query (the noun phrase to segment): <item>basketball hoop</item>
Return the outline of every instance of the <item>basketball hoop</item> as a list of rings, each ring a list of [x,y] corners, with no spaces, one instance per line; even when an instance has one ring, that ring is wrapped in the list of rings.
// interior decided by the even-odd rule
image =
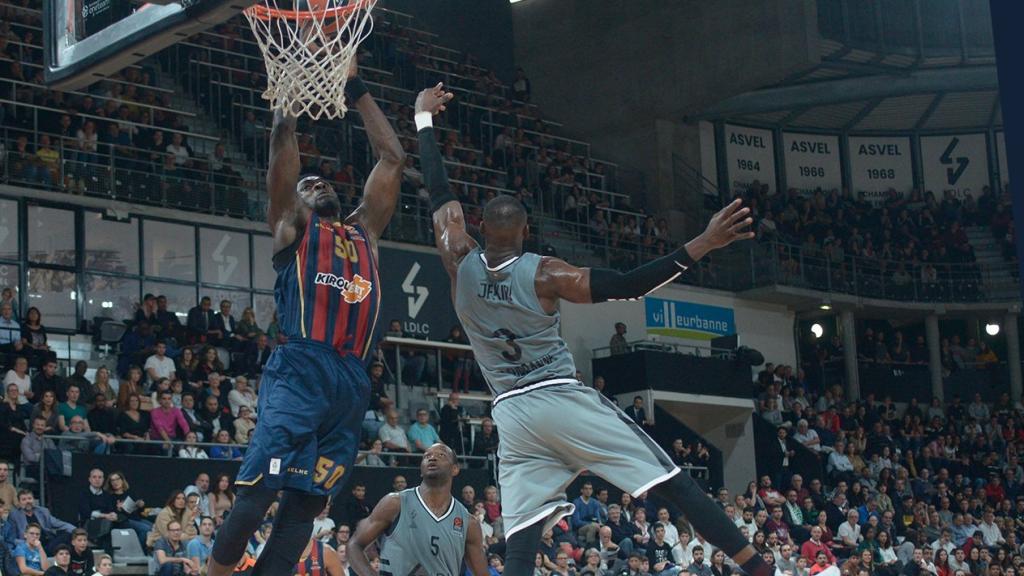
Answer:
[[[297,0],[293,8],[282,8],[277,0],[260,0],[244,12],[264,56],[269,84],[262,97],[270,102],[273,110],[289,110],[295,117],[303,113],[315,120],[321,118],[342,118],[346,112],[344,89],[348,78],[348,72],[361,42],[372,32],[371,12],[377,0],[308,0],[307,9],[300,9]]]

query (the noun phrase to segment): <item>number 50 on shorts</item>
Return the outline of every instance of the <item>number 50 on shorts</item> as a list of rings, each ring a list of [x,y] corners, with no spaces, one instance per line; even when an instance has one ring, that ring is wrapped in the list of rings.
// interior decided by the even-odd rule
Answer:
[[[336,483],[345,474],[345,467],[341,465],[336,465],[334,461],[325,457],[319,457],[316,463],[313,480],[314,484],[321,485],[327,490],[331,490]]]

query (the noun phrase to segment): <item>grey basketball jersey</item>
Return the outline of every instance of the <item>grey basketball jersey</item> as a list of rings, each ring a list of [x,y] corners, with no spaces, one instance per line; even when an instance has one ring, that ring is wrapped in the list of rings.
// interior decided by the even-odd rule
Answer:
[[[465,507],[453,497],[449,508],[444,515],[437,518],[421,499],[417,488],[411,488],[400,492],[401,506],[399,518],[392,526],[388,535],[382,539],[380,554],[380,576],[462,576],[466,536],[470,517]]]
[[[458,267],[455,303],[457,313],[473,348],[475,357],[493,393],[498,395],[519,386],[556,378],[572,378],[575,374],[574,360],[560,334],[559,313],[547,314],[540,305],[535,288],[535,279],[541,256],[531,253],[525,253],[495,267],[487,266],[482,249],[476,248],[465,257]]]

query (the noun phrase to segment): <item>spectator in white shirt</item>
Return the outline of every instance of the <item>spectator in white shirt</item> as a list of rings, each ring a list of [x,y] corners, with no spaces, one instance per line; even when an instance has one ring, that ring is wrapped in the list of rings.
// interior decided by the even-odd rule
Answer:
[[[758,530],[756,522],[754,520],[754,510],[751,506],[743,510],[741,519],[737,520],[735,523],[739,528],[746,527],[748,532],[748,540],[752,542],[754,533]]]
[[[147,358],[144,365],[144,370],[151,382],[156,382],[162,379],[170,379],[175,373],[176,368],[173,360],[166,356],[166,344],[162,341],[157,341],[155,348],[155,353]]]
[[[679,532],[675,525],[671,522],[668,508],[662,507],[657,510],[657,516],[658,522],[664,525],[665,529],[664,542],[670,547],[674,547],[679,541]]]
[[[183,137],[181,133],[175,132],[172,137],[172,143],[166,146],[166,152],[174,156],[174,163],[179,166],[183,166],[188,163],[190,156],[187,148],[183,142]]]
[[[253,414],[258,416],[256,411],[258,400],[256,393],[250,388],[248,380],[245,376],[239,375],[234,379],[234,388],[229,392],[228,399],[232,415],[237,418],[238,414],[239,408],[243,406],[249,407]]]
[[[858,523],[859,518],[859,514],[857,510],[853,509],[847,512],[847,521],[842,523],[837,530],[837,544],[849,552],[853,552],[859,544],[861,539],[861,529]]]
[[[800,419],[797,424],[797,431],[794,435],[794,440],[802,444],[809,449],[818,453],[821,449],[821,442],[819,436],[815,430],[809,428],[809,422],[805,419]]]
[[[402,452],[409,452],[409,442],[405,431],[402,427],[398,425],[398,413],[393,409],[388,411],[386,418],[386,422],[379,430],[378,434],[380,439],[383,442],[385,451]]]
[[[853,465],[849,458],[845,453],[845,443],[839,440],[835,445],[834,450],[828,457],[827,469],[830,474],[841,475],[851,475],[855,472]]]
[[[328,543],[331,539],[334,533],[335,523],[329,516],[330,510],[330,503],[328,503],[317,517],[313,520],[312,538],[321,542]]]
[[[7,372],[3,380],[4,390],[11,384],[15,384],[18,388],[19,392],[19,404],[23,404],[27,403],[32,395],[31,384],[31,380],[28,373],[28,360],[24,357],[19,357],[15,360],[14,367]]]
[[[994,521],[994,515],[991,510],[987,510],[983,516],[983,521],[979,524],[978,529],[982,532],[985,545],[989,547],[996,547],[1006,542],[1000,529]]]

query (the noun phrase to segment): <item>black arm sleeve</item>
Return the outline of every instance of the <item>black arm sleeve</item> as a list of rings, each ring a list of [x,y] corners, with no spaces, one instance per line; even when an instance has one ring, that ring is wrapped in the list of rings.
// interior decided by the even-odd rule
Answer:
[[[591,269],[590,286],[592,303],[597,303],[612,300],[624,300],[640,298],[670,282],[696,263],[683,246],[667,255],[624,273],[606,269]]]
[[[433,127],[426,127],[418,131],[418,137],[421,168],[425,185],[431,199],[431,213],[437,211],[442,205],[457,199],[451,190],[441,154],[436,139]]]

